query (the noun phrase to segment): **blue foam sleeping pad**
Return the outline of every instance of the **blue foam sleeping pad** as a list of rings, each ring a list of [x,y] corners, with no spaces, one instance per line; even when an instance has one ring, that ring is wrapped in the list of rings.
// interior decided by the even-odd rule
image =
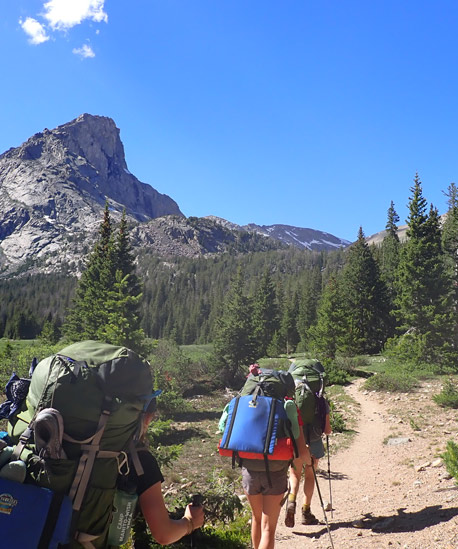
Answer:
[[[235,451],[240,451],[263,454],[273,454],[275,446],[279,421],[287,419],[283,401],[271,397],[259,396],[254,400],[252,395],[234,398],[229,404],[228,413],[225,430],[222,437],[221,444],[222,448]]]
[[[59,544],[69,543],[69,533],[72,514],[72,503],[68,496],[57,496],[49,489],[27,484],[23,484],[6,479],[0,477],[0,517],[1,547],[14,547],[22,549],[34,549],[40,547],[46,547],[50,549],[56,549]]]

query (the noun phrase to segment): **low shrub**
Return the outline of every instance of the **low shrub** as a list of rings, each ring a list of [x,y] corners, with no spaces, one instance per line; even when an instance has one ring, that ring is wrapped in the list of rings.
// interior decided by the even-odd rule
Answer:
[[[337,362],[328,360],[328,361],[322,360],[324,366],[327,378],[326,383],[328,385],[345,385],[349,382],[350,378],[350,374],[344,369],[339,366]]]
[[[442,388],[441,392],[433,396],[433,399],[439,406],[444,407],[456,409],[458,408],[458,388],[451,378],[447,379]]]
[[[447,472],[455,478],[457,485],[458,483],[458,445],[454,441],[450,440],[447,443],[446,450],[441,456],[443,459],[446,466]]]
[[[165,420],[155,419],[150,425],[148,429],[148,441],[152,452],[156,458],[160,467],[171,467],[172,463],[178,458],[182,449],[182,444],[163,445],[162,440],[173,432],[173,421],[171,420],[163,421]]]
[[[352,374],[356,371],[369,365],[369,361],[367,357],[363,356],[348,357],[344,356],[339,356],[335,358],[335,366],[340,370],[342,370],[350,374]]]
[[[341,413],[336,410],[333,402],[329,400],[330,408],[330,420],[332,431],[335,433],[343,433],[346,429],[346,423]]]
[[[14,371],[20,377],[28,377],[29,371],[33,357],[39,361],[57,352],[63,345],[52,345],[36,340],[32,342],[14,341],[7,340],[1,347],[0,352],[0,390],[4,390],[5,386],[11,375]]]
[[[384,373],[379,373],[367,379],[364,383],[364,388],[370,390],[392,392],[403,392],[405,393],[413,391],[417,384],[417,379],[405,372],[386,372]]]

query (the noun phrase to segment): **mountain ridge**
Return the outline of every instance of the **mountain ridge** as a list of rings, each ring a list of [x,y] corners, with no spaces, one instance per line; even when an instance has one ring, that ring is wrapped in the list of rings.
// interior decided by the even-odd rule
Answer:
[[[184,255],[189,257],[226,252],[230,250],[272,249],[277,246],[292,245],[302,249],[319,250],[347,246],[349,242],[324,232],[283,225],[260,226],[253,223],[242,227],[215,216],[185,218],[176,202],[170,196],[160,193],[149,184],[141,182],[128,170],[119,130],[111,118],[84,113],[75,119],[52,130],[46,129],[35,134],[18,147],[11,148],[0,155],[0,272],[4,276],[25,272],[50,272],[67,268],[80,272],[83,257],[88,253],[97,235],[107,201],[113,221],[118,223],[124,209],[132,230],[134,249],[160,255]]]
[[[235,230],[242,230],[250,232],[256,232],[267,237],[273,238],[288,245],[293,245],[301,249],[305,249],[317,251],[324,250],[335,249],[349,246],[351,242],[337,237],[329,233],[309,228],[302,228],[284,224],[260,225],[253,223],[241,226],[218,217],[214,216],[206,216],[207,219],[211,219],[224,225],[231,226]]]

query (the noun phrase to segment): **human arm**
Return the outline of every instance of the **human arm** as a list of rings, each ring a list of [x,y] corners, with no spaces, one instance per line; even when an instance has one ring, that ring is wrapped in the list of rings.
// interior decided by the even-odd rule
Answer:
[[[186,507],[184,517],[177,520],[171,519],[167,510],[162,494],[161,483],[157,482],[140,495],[139,500],[141,511],[155,540],[162,545],[168,545],[191,533],[195,529],[200,528],[204,522],[204,513],[202,507],[189,505]]]
[[[325,424],[323,432],[325,435],[329,435],[332,433],[332,429],[330,421],[330,405],[327,399],[325,400],[326,406]]]

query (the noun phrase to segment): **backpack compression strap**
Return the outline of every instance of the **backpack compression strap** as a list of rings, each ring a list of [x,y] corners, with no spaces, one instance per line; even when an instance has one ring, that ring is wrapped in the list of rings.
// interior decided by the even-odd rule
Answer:
[[[94,463],[96,457],[99,452],[100,444],[106,425],[111,414],[111,407],[112,397],[105,396],[104,402],[96,431],[94,435],[84,441],[77,441],[65,435],[64,438],[73,442],[77,442],[81,443],[81,448],[82,452],[74,479],[69,495],[73,502],[73,507],[74,511],[79,511],[87,488]]]

